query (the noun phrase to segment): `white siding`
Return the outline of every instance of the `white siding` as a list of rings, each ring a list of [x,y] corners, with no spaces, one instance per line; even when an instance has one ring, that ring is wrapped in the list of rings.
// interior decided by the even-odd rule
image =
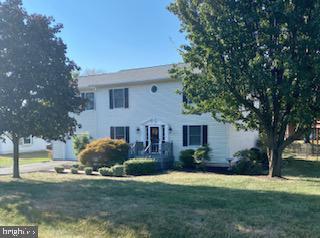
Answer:
[[[230,156],[230,149],[233,145],[229,137],[230,131],[230,126],[213,120],[209,114],[200,115],[184,115],[182,112],[182,96],[176,93],[177,89],[181,89],[181,83],[176,81],[165,81],[154,83],[146,83],[139,85],[129,85],[120,86],[117,88],[129,87],[129,108],[113,109],[109,109],[109,89],[115,88],[111,86],[95,89],[95,110],[85,111],[77,118],[82,127],[76,132],[88,132],[94,138],[110,137],[110,126],[130,126],[130,143],[137,141],[141,141],[141,134],[144,130],[137,131],[137,128],[141,126],[143,122],[152,119],[156,119],[166,123],[173,129],[169,134],[169,141],[173,142],[174,155],[176,160],[179,158],[179,152],[190,147],[183,147],[183,138],[182,129],[183,125],[208,125],[208,143],[212,150],[211,163],[226,163],[226,158]],[[65,150],[65,159],[75,159],[72,149],[72,142],[68,140]],[[62,153],[57,151],[62,149],[61,144],[56,146],[54,142],[54,158],[61,159]],[[151,92],[151,88],[154,84],[159,88],[155,94]]]
[[[32,144],[20,145],[19,147],[19,151],[22,152],[30,152],[37,151],[46,150],[47,144],[49,144],[45,141],[39,138],[33,137],[32,140]],[[6,139],[5,142],[0,142],[0,154],[5,154],[12,153],[13,151],[13,145],[10,139]]]

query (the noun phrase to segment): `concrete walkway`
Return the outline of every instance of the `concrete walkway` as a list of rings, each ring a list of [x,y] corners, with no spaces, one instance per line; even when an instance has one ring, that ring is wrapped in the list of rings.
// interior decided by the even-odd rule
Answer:
[[[46,172],[51,171],[57,166],[67,165],[71,165],[75,163],[76,162],[66,161],[49,161],[51,162],[35,163],[31,164],[23,165],[20,166],[20,172],[21,174],[25,173],[40,172]],[[0,176],[7,175],[12,175],[13,168],[11,167],[7,167],[9,168],[0,168]]]

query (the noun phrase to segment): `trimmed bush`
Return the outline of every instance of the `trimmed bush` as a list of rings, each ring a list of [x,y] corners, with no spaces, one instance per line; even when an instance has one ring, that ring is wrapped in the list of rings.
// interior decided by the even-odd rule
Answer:
[[[124,165],[116,165],[112,167],[111,168],[113,177],[114,176],[119,177],[123,177],[125,174],[125,169]]]
[[[263,174],[263,170],[268,168],[268,158],[266,154],[259,149],[257,148],[250,148],[252,149],[247,149],[239,151],[234,154],[234,156],[240,159],[233,167],[233,171],[237,174],[248,175],[256,175]]]
[[[78,174],[78,169],[76,168],[71,168],[71,173],[74,174]]]
[[[92,175],[93,169],[92,167],[86,167],[85,169],[84,167],[85,174],[88,175]]]
[[[261,164],[250,160],[248,159],[242,159],[236,163],[237,164],[233,166],[232,170],[235,174],[244,175],[259,175],[263,174],[263,168]]]
[[[81,164],[78,166],[78,170],[80,171],[84,171],[84,170],[86,166]]]
[[[140,159],[135,159],[127,161],[124,163],[125,169],[125,173],[128,175],[148,175],[156,173],[157,163],[155,160],[142,158]]]
[[[79,166],[79,164],[74,164],[70,167],[73,168],[79,169],[80,164]]]
[[[56,166],[58,167],[54,167],[54,169],[56,172],[57,173],[63,173],[64,171],[64,167],[62,166]]]
[[[104,167],[99,169],[99,173],[103,176],[112,176],[113,175],[112,170],[111,168]]]
[[[128,158],[129,145],[123,140],[113,140],[109,138],[106,138],[93,141],[89,144],[86,147],[78,156],[79,160],[83,165],[92,167],[96,169],[103,167],[110,167],[117,164],[121,164],[127,160]]]
[[[182,167],[188,169],[194,169],[196,166],[196,162],[194,156],[195,150],[191,149],[187,149],[180,152],[180,157],[179,157],[181,164],[182,162]]]

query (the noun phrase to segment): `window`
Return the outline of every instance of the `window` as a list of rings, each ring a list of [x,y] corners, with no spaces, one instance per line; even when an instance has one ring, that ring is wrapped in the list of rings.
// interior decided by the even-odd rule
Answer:
[[[22,145],[31,145],[32,143],[32,136],[27,137],[21,138],[19,144]]]
[[[208,142],[208,130],[207,125],[192,125],[188,126],[183,126],[183,146],[197,146],[206,145]]]
[[[151,88],[151,92],[154,93],[156,93],[158,89],[156,85],[153,85]]]
[[[109,91],[110,109],[117,108],[128,108],[129,103],[128,98],[128,88],[123,88],[121,89],[110,89]]]
[[[192,145],[199,145],[203,144],[201,142],[201,126],[189,126],[189,137],[188,139],[189,143],[187,144]]]
[[[182,93],[182,97],[183,103],[188,104],[192,104],[192,101],[189,99],[187,97],[185,93]]]
[[[128,144],[129,142],[129,127],[111,127],[110,130],[110,135],[111,139],[122,139],[126,141]]]
[[[94,93],[92,92],[88,92],[86,93],[81,93],[81,97],[86,100],[85,110],[93,110],[94,108]]]

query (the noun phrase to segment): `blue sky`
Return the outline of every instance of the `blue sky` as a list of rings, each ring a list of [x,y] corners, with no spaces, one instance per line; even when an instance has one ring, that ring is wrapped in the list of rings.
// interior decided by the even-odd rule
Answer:
[[[78,64],[83,70],[88,69],[95,69],[110,72],[130,68],[145,67],[164,64],[181,62],[181,58],[177,50],[181,44],[185,42],[184,36],[179,31],[179,21],[174,15],[167,11],[166,7],[170,2],[170,0],[62,0],[23,0],[24,7],[30,13],[39,13],[54,17],[56,22],[64,24],[64,28],[61,36],[68,47],[68,56]]]

